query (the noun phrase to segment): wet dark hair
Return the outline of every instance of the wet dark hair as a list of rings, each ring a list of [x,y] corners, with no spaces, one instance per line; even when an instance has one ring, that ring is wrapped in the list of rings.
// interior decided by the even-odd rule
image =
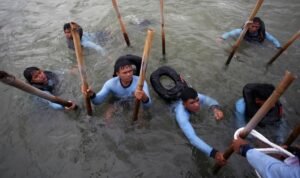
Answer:
[[[263,42],[266,37],[266,33],[265,26],[264,22],[258,17],[254,17],[253,19],[253,23],[257,22],[258,23],[260,24],[260,28],[258,30],[258,40],[261,44]],[[250,34],[249,30],[248,30],[245,35],[245,37],[250,36]]]
[[[190,87],[187,87],[183,89],[181,93],[181,96],[180,97],[183,102],[187,101],[189,99],[193,99],[197,98],[198,94],[196,90]]]
[[[70,23],[65,23],[63,27],[63,29],[64,31],[69,29],[70,30],[71,30],[71,26]],[[83,34],[83,30],[81,26],[77,25],[79,26],[79,30],[78,30],[80,38],[81,41],[81,39]]]
[[[270,84],[266,84],[262,87],[258,87],[254,88],[253,93],[255,98],[257,98],[263,100],[267,100],[274,90],[276,88],[272,85]]]
[[[132,62],[127,58],[130,58],[130,55],[126,55],[124,56],[120,56],[115,63],[114,68],[114,72],[113,77],[117,76],[117,74],[115,73],[119,72],[120,68],[121,68],[128,65],[132,65]]]
[[[34,71],[36,71],[41,70],[39,68],[32,66],[34,67],[29,67],[24,70],[23,74],[26,80],[31,84],[32,84],[32,75]]]

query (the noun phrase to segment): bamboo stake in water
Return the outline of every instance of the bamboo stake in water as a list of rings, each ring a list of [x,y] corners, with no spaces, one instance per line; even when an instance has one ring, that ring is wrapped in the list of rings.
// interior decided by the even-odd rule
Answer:
[[[148,59],[152,43],[154,31],[150,29],[147,32],[147,36],[145,42],[143,54],[142,59],[141,68],[138,82],[137,89],[138,90],[142,91],[143,89],[143,88],[145,77],[148,61]],[[135,106],[133,116],[133,121],[135,121],[138,119],[138,115],[140,104],[140,100],[136,99],[135,100]]]
[[[300,29],[298,32],[294,34],[282,48],[268,61],[267,66],[267,67],[271,65],[286,49],[297,39],[300,37]]]
[[[78,68],[82,84],[82,89],[86,92],[88,88],[87,77],[85,69],[84,61],[82,53],[82,49],[80,43],[80,39],[78,31],[79,27],[76,23],[72,22],[71,23],[71,32],[74,44],[76,56],[77,61],[78,65]],[[86,94],[84,94],[84,98],[85,104],[87,111],[87,115],[91,116],[92,114],[92,108],[90,100],[90,97]]]
[[[300,125],[298,125],[298,126],[294,128],[292,132],[291,132],[286,140],[283,145],[287,145],[288,146],[290,145],[296,140],[300,133]]]
[[[126,29],[124,23],[123,23],[121,15],[118,8],[117,2],[116,0],[112,0],[112,3],[115,10],[117,14],[118,19],[121,27],[121,30],[123,34],[125,40],[128,47],[130,46],[130,43],[128,35],[126,31]]]
[[[164,21],[164,10],[163,12],[164,8],[164,0],[160,0],[160,4],[161,20],[161,28],[162,44],[162,53],[164,57],[166,53],[165,46],[165,35],[164,24],[165,26]]]

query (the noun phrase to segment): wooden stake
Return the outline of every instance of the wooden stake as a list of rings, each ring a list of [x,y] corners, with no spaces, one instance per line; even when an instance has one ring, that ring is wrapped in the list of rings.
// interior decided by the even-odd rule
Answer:
[[[147,36],[145,42],[143,54],[142,59],[141,67],[138,84],[136,89],[142,91],[143,89],[143,88],[145,77],[148,61],[148,59],[152,43],[152,42],[154,31],[150,29],[147,32]],[[140,105],[140,100],[136,99],[135,100],[135,106],[133,116],[133,121],[136,121],[138,118],[138,113]]]
[[[165,35],[164,24],[165,26],[164,21],[164,10],[163,12],[164,8],[164,0],[160,0],[160,5],[161,21],[161,28],[162,44],[162,53],[164,57],[166,53],[165,46]]]
[[[112,3],[115,10],[117,14],[118,19],[121,27],[121,30],[123,34],[125,40],[128,47],[130,46],[130,43],[128,35],[126,31],[126,29],[124,23],[123,23],[121,15],[118,8],[117,2],[116,0],[112,0]]]
[[[267,67],[271,65],[286,49],[297,39],[300,37],[300,29],[298,32],[293,35],[283,47],[279,50],[278,51],[268,62],[267,65]]]
[[[88,88],[88,84],[86,79],[87,77],[85,69],[84,61],[82,53],[82,47],[81,49],[80,39],[78,31],[79,27],[76,23],[72,22],[70,23],[71,27],[71,32],[74,44],[76,56],[77,61],[78,65],[78,68],[82,84],[82,89],[86,92]],[[91,116],[92,114],[92,108],[90,100],[90,97],[85,94],[84,93],[84,98],[85,104],[87,111],[87,115]]]

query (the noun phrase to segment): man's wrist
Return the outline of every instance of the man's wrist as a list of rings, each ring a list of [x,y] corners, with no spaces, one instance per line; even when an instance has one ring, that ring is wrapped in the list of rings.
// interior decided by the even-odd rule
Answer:
[[[221,110],[221,107],[218,105],[212,105],[211,107],[210,105],[210,110],[214,112],[216,110],[214,109]]]
[[[217,150],[213,148],[212,151],[211,151],[209,156],[213,158],[215,158],[215,156],[218,151],[219,150]]]
[[[90,97],[90,99],[94,99],[96,97],[96,93],[94,92]]]
[[[239,152],[242,156],[246,157],[246,153],[251,149],[253,149],[253,147],[252,147],[248,144],[244,144],[246,145],[241,145],[239,151]]]
[[[144,103],[148,103],[149,102],[149,98],[148,97],[144,100],[141,101]]]

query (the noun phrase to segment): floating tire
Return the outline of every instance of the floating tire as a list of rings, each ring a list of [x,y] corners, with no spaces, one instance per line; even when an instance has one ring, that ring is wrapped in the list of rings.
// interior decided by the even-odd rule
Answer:
[[[150,81],[153,88],[158,95],[167,101],[178,100],[183,89],[188,86],[187,85],[186,82],[182,80],[180,76],[173,68],[166,66],[162,66],[152,73],[150,77]],[[175,85],[173,88],[169,89],[165,88],[160,81],[160,79],[162,76],[166,76],[170,78],[170,79],[174,81]]]

